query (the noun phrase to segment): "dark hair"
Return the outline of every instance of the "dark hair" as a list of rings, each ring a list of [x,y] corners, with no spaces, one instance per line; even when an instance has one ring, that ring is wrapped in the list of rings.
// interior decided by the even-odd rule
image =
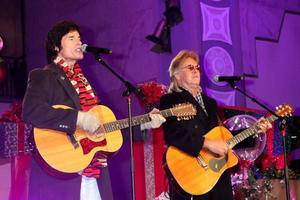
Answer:
[[[57,51],[57,47],[60,51],[61,47],[61,41],[62,37],[72,31],[78,31],[79,35],[80,33],[80,27],[76,24],[70,21],[63,21],[56,24],[49,30],[46,41],[46,49],[47,59],[48,63],[51,63],[56,57],[59,51]]]

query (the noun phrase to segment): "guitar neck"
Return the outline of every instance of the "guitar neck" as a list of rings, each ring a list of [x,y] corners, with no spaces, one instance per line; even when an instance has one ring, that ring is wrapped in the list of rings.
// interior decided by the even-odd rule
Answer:
[[[232,148],[239,143],[249,137],[258,133],[259,127],[258,128],[256,123],[255,125],[254,125],[238,134],[232,138],[226,141],[228,145]],[[276,120],[278,118],[274,115],[272,115],[266,118],[266,120],[270,122],[272,122]]]
[[[122,129],[129,127],[129,118],[125,118],[127,119],[118,120],[116,121],[103,124],[104,128],[106,132],[110,132]],[[149,114],[146,114],[138,116],[132,117],[131,123],[132,121],[132,126],[134,126],[151,121],[150,115]],[[164,118],[169,117],[174,115],[172,111],[172,107],[171,109],[168,109],[160,111],[160,113]]]

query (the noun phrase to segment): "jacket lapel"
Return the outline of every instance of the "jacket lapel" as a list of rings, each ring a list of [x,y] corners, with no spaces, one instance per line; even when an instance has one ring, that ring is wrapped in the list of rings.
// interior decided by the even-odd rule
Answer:
[[[200,120],[204,122],[206,122],[208,119],[208,117],[201,107],[199,103],[197,101],[189,92],[182,88],[181,89],[183,90],[182,94],[184,99],[184,97],[188,97],[188,101],[192,103],[192,104],[196,106],[196,109],[198,114],[197,114]],[[206,101],[203,99],[205,106],[207,107]]]
[[[76,91],[71,83],[65,74],[62,69],[60,69],[57,65],[53,64],[52,63],[49,67],[49,68],[53,73],[56,78],[61,85],[62,85],[66,92],[70,97],[73,101],[76,107],[76,109],[81,110],[80,102],[79,97]]]

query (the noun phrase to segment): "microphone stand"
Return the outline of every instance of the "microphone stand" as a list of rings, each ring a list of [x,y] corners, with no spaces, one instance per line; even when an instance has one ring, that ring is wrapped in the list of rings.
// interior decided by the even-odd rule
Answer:
[[[286,200],[290,200],[290,189],[289,184],[288,169],[287,160],[286,143],[286,139],[285,141],[286,134],[285,130],[287,123],[286,119],[277,115],[276,113],[254,98],[255,97],[252,97],[236,86],[234,80],[230,80],[229,82],[228,80],[229,85],[234,89],[238,91],[242,94],[247,97],[254,102],[269,112],[273,115],[277,117],[280,121],[280,123],[279,127],[281,131],[282,135],[283,148],[284,158],[284,166],[285,164],[284,171],[284,175],[286,194]]]
[[[137,94],[136,95],[137,97],[141,99],[145,99],[145,96],[135,87],[129,82],[124,79],[118,74],[101,58],[99,54],[95,54],[96,56],[96,60],[101,64],[104,66],[122,82],[123,82],[125,86],[127,89],[123,92],[122,96],[125,97],[127,97],[128,109],[129,132],[130,138],[130,151],[131,169],[131,173],[132,193],[132,200],[135,200],[135,188],[134,173],[135,175],[134,169],[134,165],[133,146],[133,141],[132,122],[131,103],[131,93]]]

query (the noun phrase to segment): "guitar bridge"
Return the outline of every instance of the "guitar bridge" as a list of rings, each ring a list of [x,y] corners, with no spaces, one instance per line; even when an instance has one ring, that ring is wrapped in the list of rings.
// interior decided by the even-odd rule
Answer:
[[[200,154],[197,158],[196,156],[197,161],[200,165],[202,167],[206,170],[208,169],[208,166],[205,162],[201,155]]]

